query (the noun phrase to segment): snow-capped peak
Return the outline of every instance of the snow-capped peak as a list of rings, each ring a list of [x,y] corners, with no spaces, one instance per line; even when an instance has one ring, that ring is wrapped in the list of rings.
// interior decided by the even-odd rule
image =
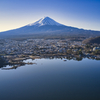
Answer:
[[[44,17],[34,23],[29,24],[28,26],[33,26],[34,25],[38,26],[49,25],[57,25],[58,26],[63,25],[59,23],[48,17]]]

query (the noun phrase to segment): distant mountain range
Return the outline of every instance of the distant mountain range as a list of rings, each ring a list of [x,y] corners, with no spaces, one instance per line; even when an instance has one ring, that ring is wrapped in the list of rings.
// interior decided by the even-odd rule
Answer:
[[[48,17],[43,17],[45,18],[42,18],[34,23],[29,24],[20,28],[15,29],[3,32],[0,32],[0,36],[2,37],[5,36],[3,37],[7,36],[5,37],[9,36],[13,36],[28,35],[51,35],[49,34],[56,35],[60,35],[58,34],[63,35],[77,35],[75,34],[82,35],[93,35],[93,34],[97,35],[99,34],[100,36],[100,31],[95,31],[89,30],[79,29],[74,27],[66,26],[57,22],[52,19]]]

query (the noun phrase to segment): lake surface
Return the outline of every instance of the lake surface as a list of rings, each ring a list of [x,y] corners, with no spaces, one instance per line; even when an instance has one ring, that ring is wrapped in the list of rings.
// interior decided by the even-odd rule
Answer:
[[[37,64],[21,66],[16,69],[10,70],[1,70],[0,68],[0,100],[100,100],[100,61],[87,59],[84,59],[81,61],[70,60],[64,61],[64,59],[38,59],[34,60],[27,60],[24,62],[32,62],[37,63]]]

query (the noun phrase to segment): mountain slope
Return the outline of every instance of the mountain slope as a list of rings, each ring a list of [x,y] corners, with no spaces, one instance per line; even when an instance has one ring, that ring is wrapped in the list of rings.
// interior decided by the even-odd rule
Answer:
[[[34,23],[27,25],[28,26],[34,26],[32,25],[37,26],[50,25],[55,25],[59,26],[63,25],[59,23],[48,17],[43,17],[45,18],[42,18]]]
[[[3,32],[0,33],[0,36],[7,36],[5,37],[13,35],[14,36],[18,35],[16,36],[25,35],[34,35],[38,34],[41,35],[46,34],[44,35],[49,35],[49,33],[55,35],[53,34],[57,35],[60,34],[64,35],[62,34],[67,35],[67,34],[69,35],[78,34],[82,34],[86,35],[89,34],[87,35],[94,34],[100,34],[100,33],[99,31],[95,31],[80,29],[74,27],[66,26],[57,22],[52,19],[48,17],[43,17],[45,18],[42,18],[34,23],[29,24],[20,28],[18,28],[16,29]]]
[[[84,44],[89,44],[93,43],[100,44],[100,36],[97,37],[93,38],[90,38],[83,41]]]

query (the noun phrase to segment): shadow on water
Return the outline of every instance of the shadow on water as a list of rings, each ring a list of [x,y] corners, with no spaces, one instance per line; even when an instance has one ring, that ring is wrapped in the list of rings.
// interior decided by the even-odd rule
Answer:
[[[0,58],[0,68],[5,67],[8,65],[5,61],[4,59]]]

